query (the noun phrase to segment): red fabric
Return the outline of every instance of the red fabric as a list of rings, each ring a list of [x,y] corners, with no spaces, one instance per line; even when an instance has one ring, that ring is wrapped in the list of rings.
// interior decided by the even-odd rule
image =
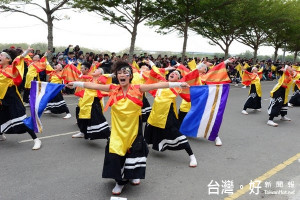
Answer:
[[[142,107],[143,105],[142,98],[144,93],[140,92],[140,85],[130,85],[127,92],[125,96],[124,95],[122,89],[120,85],[115,85],[111,84],[110,86],[109,99],[105,107],[104,111],[108,110],[108,106],[111,106],[116,103],[121,99],[126,98],[130,99],[131,101]]]
[[[65,66],[63,70],[62,77],[64,79],[65,83],[74,82],[72,81],[77,81],[79,78],[80,73],[81,75],[81,71],[76,68],[73,64],[69,64]]]
[[[252,83],[251,82],[255,79],[257,75],[253,73],[247,72],[249,71],[244,71],[242,78],[242,84],[248,86]]]
[[[207,84],[224,84],[232,82],[228,76],[227,69],[226,71],[226,66],[224,62],[221,62],[221,63],[215,66],[211,69],[204,75],[201,78],[202,81]]]

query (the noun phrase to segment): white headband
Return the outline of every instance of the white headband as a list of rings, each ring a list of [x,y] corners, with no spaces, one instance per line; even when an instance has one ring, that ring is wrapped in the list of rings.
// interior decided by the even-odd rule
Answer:
[[[202,63],[199,64],[199,69],[203,67],[205,67],[205,70],[207,73],[208,67],[206,64]]]
[[[101,72],[101,74],[104,74],[104,70],[102,68],[98,68]]]
[[[7,53],[5,52],[0,53],[10,60],[12,60],[11,56]]]
[[[180,71],[174,70],[176,71],[172,71],[178,74],[177,75],[179,76],[180,79],[181,76],[179,72]]]
[[[290,65],[285,65],[284,69],[286,70],[289,66]]]
[[[257,67],[253,66],[255,67],[252,67],[251,72],[256,68],[257,70]]]
[[[120,70],[120,71],[123,70],[128,72],[129,74],[130,75],[131,75],[131,71],[129,67],[122,67]]]
[[[59,67],[62,71],[62,65],[61,64],[57,64],[56,67]]]

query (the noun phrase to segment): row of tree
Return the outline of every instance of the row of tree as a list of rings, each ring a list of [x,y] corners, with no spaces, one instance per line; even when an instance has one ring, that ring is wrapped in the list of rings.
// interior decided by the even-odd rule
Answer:
[[[97,13],[102,19],[127,30],[131,36],[131,41],[129,50],[130,58],[133,54],[139,25],[144,22],[147,26],[155,27],[157,32],[161,34],[167,34],[172,32],[176,32],[183,37],[182,57],[186,56],[188,34],[192,31],[209,39],[212,45],[218,45],[224,52],[226,58],[229,54],[229,48],[233,41],[237,41],[246,45],[253,49],[254,60],[257,60],[257,53],[260,46],[265,45],[274,47],[274,60],[277,60],[278,50],[282,48],[294,53],[294,59],[295,61],[300,51],[300,0],[294,0],[201,0],[197,1],[193,0],[88,0],[46,0],[44,5],[33,0],[2,0],[0,3],[0,12],[16,12],[25,14],[36,18],[46,24],[48,28],[48,48],[53,49],[53,24],[55,20],[61,20],[56,14],[58,10],[69,9],[77,9]],[[47,17],[44,18],[33,13],[24,11],[20,5],[27,6],[35,6],[43,11]]]

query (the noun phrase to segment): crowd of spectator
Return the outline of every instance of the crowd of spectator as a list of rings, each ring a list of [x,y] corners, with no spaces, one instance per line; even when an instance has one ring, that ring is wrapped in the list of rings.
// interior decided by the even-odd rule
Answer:
[[[215,65],[225,60],[225,57],[219,57],[215,56],[212,58],[207,57],[205,58],[196,57],[190,58],[192,57],[185,56],[183,60],[180,56],[174,55],[171,56],[167,55],[162,55],[160,54],[156,56],[148,55],[148,53],[144,53],[139,55],[135,54],[133,55],[132,59],[129,58],[129,54],[125,53],[121,55],[117,55],[114,51],[110,55],[106,53],[84,52],[80,49],[79,45],[74,46],[70,44],[63,52],[53,53],[52,62],[50,62],[52,66],[59,64],[63,66],[71,63],[76,66],[80,63],[88,62],[88,63],[92,64],[95,62],[102,62],[101,67],[104,71],[104,73],[112,73],[112,64],[118,60],[129,61],[133,62],[134,61],[138,64],[145,59],[149,59],[153,61],[158,68],[164,68],[170,66],[175,66],[178,62],[188,67],[188,63],[194,59],[196,63],[198,63],[205,59],[207,61]],[[236,66],[239,64],[243,65],[247,62],[250,66],[254,65],[263,70],[263,76],[262,81],[270,81],[278,78],[275,71],[273,70],[272,66],[278,68],[287,64],[289,65],[292,64],[299,66],[300,63],[281,62],[279,59],[275,63],[272,59],[264,60],[255,60],[255,62],[251,59],[237,57],[235,62],[227,65],[227,70],[229,75],[234,82],[238,83],[240,79]],[[40,50],[35,50],[28,55],[33,58],[36,55],[43,56]],[[42,81],[46,79],[46,74],[42,71],[40,75]],[[21,47],[15,48],[13,45],[9,48],[14,48],[21,53],[22,51]]]

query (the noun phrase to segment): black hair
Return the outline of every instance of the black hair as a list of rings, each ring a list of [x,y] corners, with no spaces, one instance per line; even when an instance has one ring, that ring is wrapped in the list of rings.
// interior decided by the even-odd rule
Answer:
[[[142,62],[141,62],[138,64],[140,69],[142,66],[147,66],[151,71],[151,66],[149,64]]]
[[[10,65],[13,61],[18,55],[17,51],[13,49],[6,49],[2,51],[5,52],[11,57],[11,61],[9,63]]]
[[[283,64],[278,64],[276,67],[276,71],[279,75],[283,75],[283,71],[281,69],[285,67]]]
[[[15,50],[17,54],[17,55],[21,55],[23,52],[23,50],[19,48],[15,49]]]
[[[83,62],[85,63],[82,63],[82,67],[83,66],[86,68],[90,69],[91,65],[91,64],[87,62]]]
[[[112,71],[115,75],[117,78],[117,72],[120,70],[124,67],[128,68],[127,67],[130,69],[131,76],[130,81],[130,84],[133,77],[133,72],[132,68],[129,63],[121,60],[116,62],[115,62],[112,67]],[[117,82],[119,85],[118,79]]]
[[[73,49],[73,51],[78,52],[80,49],[79,45],[76,45]]]
[[[252,67],[249,67],[246,69],[248,72],[252,72],[252,68],[253,67],[255,66],[250,66]]]

